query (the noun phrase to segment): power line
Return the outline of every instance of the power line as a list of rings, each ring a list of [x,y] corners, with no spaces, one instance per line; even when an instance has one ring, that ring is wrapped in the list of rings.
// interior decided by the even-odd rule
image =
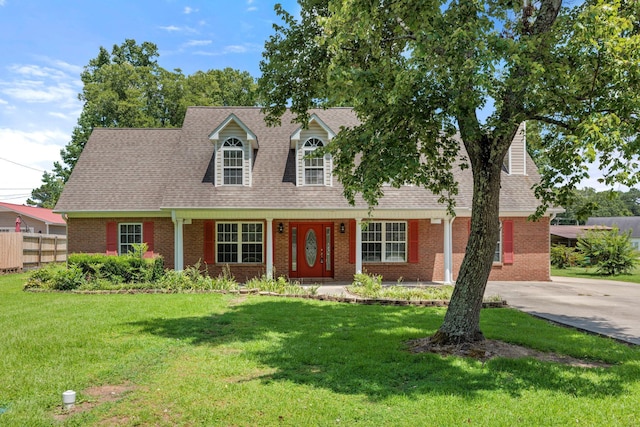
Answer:
[[[46,172],[43,170],[39,169],[29,166],[15,162],[16,161],[9,160],[5,158],[0,157],[0,160],[4,160],[5,161],[22,167],[36,171],[41,172]]]

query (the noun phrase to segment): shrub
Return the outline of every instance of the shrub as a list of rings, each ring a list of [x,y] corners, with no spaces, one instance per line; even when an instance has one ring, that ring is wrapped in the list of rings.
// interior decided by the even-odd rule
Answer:
[[[164,260],[160,256],[149,259],[145,259],[142,255],[146,250],[146,244],[141,244],[139,248],[126,255],[120,256],[115,256],[103,254],[71,254],[68,260],[69,266],[73,265],[79,268],[86,274],[89,281],[100,279],[105,279],[113,284],[128,283],[133,283],[156,282],[164,275]]]
[[[613,230],[588,230],[583,236],[578,239],[577,247],[585,256],[589,258],[590,264],[597,267],[597,273],[608,276],[622,274],[628,274],[634,269],[637,263],[637,254],[630,242],[630,232],[619,234],[618,229],[614,228]]]
[[[581,264],[584,260],[584,255],[580,252],[575,249],[577,248],[568,247],[564,245],[552,245],[550,253],[551,264],[556,267],[562,269],[575,266]]]
[[[317,291],[318,286],[304,287],[298,282],[291,282],[284,276],[280,276],[276,279],[268,278],[264,275],[259,278],[253,278],[246,282],[245,286],[250,289],[255,289],[262,292],[268,292],[285,295],[314,295]]]
[[[84,272],[78,266],[71,266],[67,268],[64,264],[50,264],[42,268],[31,273],[24,286],[24,289],[32,289],[36,288],[54,290],[71,290],[79,288],[87,283]]]

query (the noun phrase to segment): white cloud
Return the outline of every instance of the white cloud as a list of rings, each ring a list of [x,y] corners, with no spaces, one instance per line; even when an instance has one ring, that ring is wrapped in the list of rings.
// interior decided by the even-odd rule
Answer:
[[[243,53],[247,52],[248,48],[244,45],[229,45],[224,48],[224,52],[227,53]]]
[[[66,83],[61,83],[54,85],[48,85],[41,81],[31,80],[14,81],[9,85],[2,83],[3,87],[0,92],[12,98],[29,103],[55,103],[60,106],[68,108],[75,107],[77,102],[77,91]]]
[[[199,46],[203,46],[210,45],[212,42],[212,40],[191,40],[187,42],[182,46],[188,47]]]
[[[195,9],[191,7],[187,6],[186,6],[183,11],[184,14],[188,14],[195,13],[199,11],[199,9]]]
[[[36,65],[28,64],[30,65],[12,65],[8,67],[9,70],[16,74],[23,76],[35,77],[44,78],[49,78],[57,80],[65,79],[69,77],[62,71],[47,67],[43,67]]]
[[[8,102],[7,101],[0,98],[0,105],[8,105]]]
[[[0,0],[0,6],[4,6],[6,4],[5,0]]]
[[[181,31],[180,27],[175,26],[171,25],[172,26],[160,26],[159,28],[166,31],[172,32],[176,32]]]
[[[258,9],[258,8],[254,6],[250,7],[248,7],[247,10],[247,12],[251,12],[259,10]]]
[[[3,188],[38,188],[41,184],[42,170],[52,170],[53,162],[60,159],[59,153],[69,140],[71,134],[57,129],[43,129],[30,132],[8,128],[0,128],[0,158],[5,159],[0,161],[0,182]],[[16,203],[24,203],[30,195],[30,190],[1,190],[0,195],[0,200]]]
[[[181,27],[173,25],[168,25],[170,26],[160,26],[159,28],[166,31],[171,32],[197,33],[195,32],[198,32],[196,30],[190,27],[184,26],[186,27]]]

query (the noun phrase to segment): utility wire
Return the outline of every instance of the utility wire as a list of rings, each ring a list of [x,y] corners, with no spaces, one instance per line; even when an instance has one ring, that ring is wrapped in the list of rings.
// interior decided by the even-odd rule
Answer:
[[[36,171],[41,172],[45,172],[45,171],[40,169],[29,166],[15,162],[16,161],[9,160],[5,158],[0,157],[0,160],[4,160],[5,161],[22,167]]]

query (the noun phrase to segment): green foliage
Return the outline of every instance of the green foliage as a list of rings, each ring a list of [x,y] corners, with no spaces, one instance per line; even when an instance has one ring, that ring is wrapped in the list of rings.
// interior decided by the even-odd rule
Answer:
[[[53,263],[47,265],[39,270],[35,270],[29,277],[24,286],[25,289],[65,290],[70,290],[79,288],[87,283],[83,270],[76,266],[71,266],[67,268],[64,264],[57,264]]]
[[[584,261],[584,254],[576,250],[576,248],[570,247],[563,245],[551,245],[550,255],[551,265],[558,268],[565,269],[563,268],[573,267],[580,264]]]
[[[384,426],[413,427],[418,419],[442,426],[464,425],[501,426],[514,425],[553,426],[637,425],[640,418],[640,349],[611,340],[555,325],[513,309],[482,310],[482,326],[487,337],[553,353],[612,363],[612,367],[591,369],[526,358],[480,360],[407,351],[407,342],[430,335],[442,320],[442,308],[372,306],[250,296],[239,304],[236,298],[210,294],[138,295],[102,295],[98,297],[20,292],[26,274],[0,275],[0,407],[8,409],[0,417],[2,426],[88,426],[130,424],[144,426],[189,425]],[[78,408],[62,412],[60,393],[70,387],[78,392]],[[122,384],[127,393],[100,406],[94,392],[101,390],[108,394]]]
[[[336,177],[343,184],[345,197],[353,204],[358,194],[373,208],[384,194],[384,184],[399,186],[409,183],[431,190],[453,213],[458,186],[454,171],[470,166],[474,177],[472,204],[472,230],[453,298],[440,335],[443,340],[462,332],[469,341],[479,330],[479,306],[492,264],[498,225],[503,160],[522,121],[538,122],[536,148],[544,157],[541,182],[533,187],[542,204],[534,216],[542,216],[548,207],[562,205],[574,187],[588,175],[587,163],[599,162],[605,184],[620,182],[632,187],[640,178],[637,135],[640,129],[640,32],[637,26],[640,3],[603,0],[577,2],[564,8],[561,1],[543,0],[524,8],[521,2],[469,2],[300,0],[295,16],[275,7],[282,20],[266,43],[259,84],[268,122],[278,122],[288,106],[302,125],[308,124],[309,108],[351,104],[361,124],[338,132],[329,145]],[[484,121],[477,113],[489,114]]]
[[[577,247],[589,260],[591,265],[596,266],[597,272],[606,276],[624,274],[628,274],[634,269],[638,262],[638,254],[634,249],[630,241],[630,232],[619,234],[618,229],[615,228],[611,230],[589,230],[582,236],[578,240]]]
[[[146,246],[139,246],[130,254],[122,256],[111,256],[103,254],[85,254],[81,253],[68,255],[68,267],[56,264],[51,264],[32,272],[26,284],[25,289],[35,288],[65,290],[80,289],[110,289],[127,287],[132,288],[149,287],[149,284],[157,281],[163,276],[164,262],[162,257],[155,257],[147,260],[141,256],[146,250]]]
[[[632,189],[627,193],[616,191],[602,191],[598,192],[592,188],[584,188],[586,189],[574,190],[567,196],[567,200],[563,206],[565,212],[558,215],[555,221],[560,224],[584,224],[589,217],[606,217],[629,216],[633,215],[640,207],[637,203],[638,196],[637,195],[638,190]]]
[[[179,292],[192,291],[210,291],[214,290],[229,291],[238,290],[239,286],[234,277],[229,274],[228,268],[224,269],[220,275],[212,279],[206,271],[202,271],[200,260],[195,265],[186,267],[184,271],[180,272],[173,270],[167,270],[164,275],[157,284],[157,288],[162,289]]]
[[[301,286],[299,282],[290,282],[285,276],[280,276],[276,279],[270,278],[263,276],[259,278],[253,278],[247,281],[245,285],[246,289],[254,289],[263,292],[267,292],[285,295],[315,295],[318,287],[316,286],[305,287]]]
[[[43,185],[33,191],[29,203],[41,206],[54,207],[94,127],[181,127],[187,106],[240,105],[257,105],[257,84],[248,72],[231,69],[202,71],[186,76],[179,69],[169,71],[159,66],[157,61],[159,54],[157,46],[149,41],[138,44],[132,39],[127,39],[120,45],[114,45],[111,52],[101,46],[97,57],[90,60],[81,75],[83,90],[78,96],[83,103],[83,109],[71,136],[71,140],[61,152],[62,162],[55,162],[53,173],[45,172],[42,179]]]
[[[453,290],[453,286],[421,286],[409,287],[400,285],[386,286],[382,286],[382,276],[364,273],[354,274],[354,280],[347,290],[351,293],[366,298],[380,299],[411,300],[450,300]]]

